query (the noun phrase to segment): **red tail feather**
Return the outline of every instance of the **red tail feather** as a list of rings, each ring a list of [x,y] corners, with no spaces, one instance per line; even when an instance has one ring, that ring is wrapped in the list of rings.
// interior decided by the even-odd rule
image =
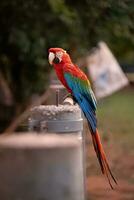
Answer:
[[[102,173],[106,175],[108,179],[110,185],[113,190],[112,182],[111,184],[111,177],[116,184],[117,184],[117,182],[113,175],[111,171],[105,155],[105,153],[103,149],[103,146],[102,146],[98,131],[97,128],[95,133],[92,133],[92,138],[95,151],[100,165]]]

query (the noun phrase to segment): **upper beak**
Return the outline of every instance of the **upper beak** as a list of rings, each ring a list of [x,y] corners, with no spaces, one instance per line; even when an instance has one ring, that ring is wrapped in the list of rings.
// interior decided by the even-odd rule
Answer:
[[[48,58],[50,64],[52,65],[53,61],[55,57],[55,54],[51,52],[50,51]]]

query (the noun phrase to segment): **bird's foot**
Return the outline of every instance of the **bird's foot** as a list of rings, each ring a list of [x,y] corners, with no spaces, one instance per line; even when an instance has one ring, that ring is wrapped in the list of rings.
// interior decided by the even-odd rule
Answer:
[[[66,105],[75,105],[75,102],[73,97],[70,93],[68,94],[63,97],[63,104]]]

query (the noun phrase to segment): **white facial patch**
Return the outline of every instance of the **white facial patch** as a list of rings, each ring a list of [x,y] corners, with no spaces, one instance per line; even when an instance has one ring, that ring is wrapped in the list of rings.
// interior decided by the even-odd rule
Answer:
[[[56,54],[56,58],[57,56],[60,61],[61,63],[62,60],[63,52],[57,52]]]
[[[51,52],[50,51],[48,58],[50,64],[52,65],[52,63],[55,57],[55,54]]]

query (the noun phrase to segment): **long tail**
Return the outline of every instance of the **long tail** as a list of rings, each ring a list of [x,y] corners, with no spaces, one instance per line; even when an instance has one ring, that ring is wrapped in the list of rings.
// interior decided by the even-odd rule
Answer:
[[[97,127],[97,121],[96,117],[95,112],[92,108],[92,107],[88,100],[84,97],[83,97],[82,101],[78,101],[79,104],[84,113],[86,118],[87,118],[92,137],[94,147],[98,160],[99,161],[102,172],[104,174],[107,176],[109,183],[112,189],[114,189],[113,188],[112,184],[111,179],[117,184],[117,182],[113,175],[111,171],[105,155],[105,153],[102,146],[98,131],[96,127]]]
[[[98,131],[97,128],[95,133],[92,133],[92,138],[95,151],[100,165],[102,173],[106,175],[107,178],[112,189],[113,189],[113,184],[112,186],[111,177],[112,179],[117,185],[117,182],[113,175],[111,171],[105,155],[105,153],[103,149],[103,146],[102,146]]]

